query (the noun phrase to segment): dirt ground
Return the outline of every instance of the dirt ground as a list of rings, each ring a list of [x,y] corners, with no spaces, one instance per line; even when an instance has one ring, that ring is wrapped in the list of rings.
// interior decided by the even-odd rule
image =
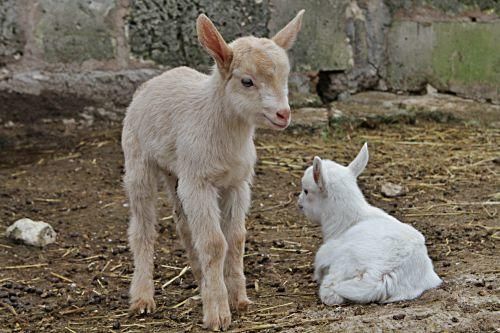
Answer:
[[[344,127],[311,131],[290,129],[282,133],[260,130],[255,137],[259,158],[253,190],[253,205],[247,221],[248,234],[245,262],[248,292],[254,303],[246,313],[233,315],[232,332],[330,332],[335,331],[498,332],[500,327],[499,278],[499,197],[500,129],[452,123],[418,122],[412,125],[396,124],[374,126],[370,129]],[[58,233],[57,242],[43,249],[16,244],[0,235],[0,332],[201,332],[201,303],[192,274],[184,269],[187,265],[164,194],[159,197],[159,237],[156,249],[155,276],[157,311],[151,317],[129,318],[127,312],[129,284],[133,268],[126,236],[128,210],[121,182],[123,167],[120,143],[120,119],[103,109],[86,107],[84,102],[69,98],[57,105],[49,99],[19,102],[12,96],[2,96],[0,131],[0,234],[15,220],[26,217],[51,223]],[[354,157],[365,140],[369,143],[371,159],[359,182],[369,201],[417,228],[426,236],[428,248],[436,270],[445,282],[440,288],[427,292],[417,300],[386,305],[348,305],[329,307],[322,305],[317,296],[317,286],[312,280],[314,254],[321,243],[320,229],[306,220],[295,207],[302,173],[315,155],[347,163]],[[387,181],[407,187],[406,195],[396,198],[385,198],[379,189]],[[20,123],[19,112],[32,112],[29,122]]]

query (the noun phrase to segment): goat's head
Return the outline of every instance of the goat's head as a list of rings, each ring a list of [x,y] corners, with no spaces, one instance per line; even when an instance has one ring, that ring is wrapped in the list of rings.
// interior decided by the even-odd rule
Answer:
[[[274,129],[283,130],[291,123],[290,108],[288,101],[288,77],[290,70],[290,66],[286,50],[290,49],[294,43],[300,30],[304,10],[301,10],[294,19],[290,22],[272,38],[257,38],[252,36],[239,38],[229,44],[226,43],[211,21],[203,14],[198,17],[197,24],[198,38],[201,44],[214,59],[218,70],[225,84],[225,95],[234,110],[242,117],[252,124],[261,124],[269,126]]]
[[[366,167],[369,157],[367,144],[365,143],[355,159],[346,167],[329,160],[323,160],[316,156],[313,161],[313,165],[306,170],[302,179],[302,190],[299,196],[298,203],[300,209],[310,220],[316,223],[321,223],[321,216],[325,203],[331,209],[342,209],[348,207],[352,207],[356,200],[363,197],[363,196],[357,184],[357,178]]]

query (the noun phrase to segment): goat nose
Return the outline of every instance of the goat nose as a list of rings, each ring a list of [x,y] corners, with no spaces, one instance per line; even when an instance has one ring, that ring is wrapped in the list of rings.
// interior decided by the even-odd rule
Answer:
[[[290,110],[288,107],[287,109],[283,109],[276,112],[276,115],[278,119],[284,121],[288,122],[288,121],[290,117]]]

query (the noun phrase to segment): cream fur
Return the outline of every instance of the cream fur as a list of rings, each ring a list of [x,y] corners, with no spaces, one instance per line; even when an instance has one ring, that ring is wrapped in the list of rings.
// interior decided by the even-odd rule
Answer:
[[[243,270],[243,257],[245,237],[245,217],[250,205],[250,191],[256,154],[253,139],[255,127],[260,123],[275,129],[285,129],[290,122],[290,110],[287,97],[287,86],[289,64],[285,49],[291,47],[300,28],[302,12],[277,34],[277,42],[264,38],[246,37],[238,39],[228,45],[207,17],[202,15],[197,19],[198,40],[216,62],[211,75],[206,75],[186,67],[172,69],[145,83],[138,89],[127,111],[123,126],[122,143],[125,160],[125,187],[129,197],[131,214],[129,230],[129,240],[135,267],[130,293],[131,311],[141,313],[154,311],[153,261],[156,223],[155,202],[159,178],[165,178],[166,190],[174,209],[174,215],[180,237],[186,249],[194,275],[200,284],[203,304],[204,326],[215,330],[228,328],[231,321],[230,307],[242,311],[250,302],[246,294]],[[252,80],[252,87],[243,86],[243,80]]]

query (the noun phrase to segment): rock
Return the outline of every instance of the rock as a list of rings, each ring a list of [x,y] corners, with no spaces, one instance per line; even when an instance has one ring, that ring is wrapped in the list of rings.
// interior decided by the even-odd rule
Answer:
[[[121,323],[117,320],[113,323],[112,328],[115,330],[117,330],[121,328]]]
[[[395,314],[397,315],[393,315],[393,319],[396,320],[402,320],[404,319],[406,315],[404,314]]]
[[[401,185],[394,184],[389,182],[382,184],[381,190],[382,194],[386,197],[396,197],[404,195],[406,191],[405,190]]]
[[[76,128],[76,120],[73,118],[69,118],[71,119],[62,119],[62,121],[65,127],[64,134],[62,135],[67,136],[73,134]]]
[[[28,245],[43,247],[56,241],[56,233],[52,227],[47,223],[39,221],[37,222],[27,218],[24,218],[17,221],[12,225],[7,228],[6,233],[6,237],[18,241],[20,241]]]
[[[354,315],[356,316],[363,315],[365,313],[362,308],[356,308],[354,311]]]
[[[429,84],[427,84],[426,87],[426,93],[429,95],[436,95],[438,91],[438,90],[431,85]]]
[[[7,121],[4,125],[5,128],[13,128],[17,125],[14,122],[9,120],[10,121]]]
[[[0,81],[9,79],[11,76],[11,75],[10,71],[6,68],[2,68],[0,71]]]

